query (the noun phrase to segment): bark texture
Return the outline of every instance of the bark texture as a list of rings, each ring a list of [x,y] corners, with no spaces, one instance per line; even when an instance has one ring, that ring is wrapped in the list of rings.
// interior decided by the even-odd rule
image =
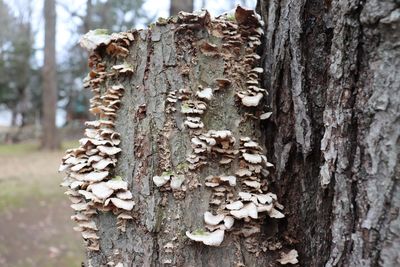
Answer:
[[[259,115],[264,112],[261,107],[244,108],[237,96],[251,87],[246,82],[250,68],[247,56],[255,50],[249,44],[251,27],[239,26],[236,32],[222,31],[206,17],[192,16],[162,20],[148,30],[134,32],[134,41],[128,47],[129,52],[118,46],[101,46],[96,52],[102,70],[92,68],[91,81],[100,85],[98,92],[112,91],[113,83],[122,83],[125,90],[115,121],[115,130],[121,134],[121,151],[116,168],[108,170],[127,181],[136,203],[132,213],[134,220],[126,225],[126,233],[117,230],[117,217],[109,212],[99,212],[94,218],[100,239],[99,250],[88,252],[88,266],[103,266],[111,262],[134,266],[275,266],[280,253],[295,248],[299,253],[300,266],[398,266],[400,246],[399,142],[400,76],[400,11],[398,2],[384,1],[337,1],[277,0],[259,2],[258,8],[265,23],[265,38],[262,51],[264,62],[264,85],[269,91],[267,107],[273,112],[272,117],[260,127]],[[220,165],[221,154],[206,154],[207,165],[192,171],[186,160],[193,153],[192,138],[207,130],[230,130],[237,139],[245,135],[260,143],[264,141],[268,159],[275,165],[267,179],[263,179],[263,190],[276,193],[287,218],[278,220],[266,215],[256,221],[259,230],[245,238],[253,222],[236,222],[233,231],[226,231],[224,241],[220,247],[209,247],[186,239],[185,231],[204,228],[203,215],[206,210],[221,211],[209,204],[217,193],[204,185],[207,175],[231,174],[244,163],[240,153],[228,167]],[[188,130],[188,117],[181,111],[194,107],[187,105],[206,87],[213,88],[213,99],[206,102],[206,112],[200,116],[204,129]],[[172,184],[156,188],[152,179],[166,171],[185,176],[184,186],[179,190],[171,190]],[[228,78],[231,85],[218,91],[217,78]],[[116,63],[118,71],[133,72],[132,76],[112,74]],[[245,188],[241,180],[233,195]],[[84,147],[71,153],[80,155],[86,151]],[[231,189],[218,192],[228,198]],[[115,49],[126,56],[111,56]],[[233,148],[241,151],[239,140]],[[83,182],[78,186],[84,189],[88,185]],[[200,125],[192,118],[191,124]],[[96,148],[91,148],[91,153],[96,153]],[[225,20],[233,19],[227,14]]]
[[[236,12],[214,19],[205,11],[195,14],[183,14],[167,20],[161,20],[147,29],[108,36],[99,31],[91,31],[80,41],[83,46],[94,49],[89,61],[91,71],[85,83],[95,94],[91,101],[91,110],[100,120],[85,123],[89,126],[79,148],[67,151],[60,169],[67,170],[68,176],[63,183],[77,213],[73,218],[80,225],[74,229],[81,232],[88,245],[88,266],[155,266],[273,266],[280,255],[276,250],[283,246],[276,238],[277,221],[284,216],[279,210],[283,209],[270,189],[267,169],[270,165],[264,155],[260,116],[263,112],[262,99],[266,92],[258,83],[263,69],[258,67],[261,58],[256,52],[262,33],[261,25],[254,12],[238,8]],[[136,204],[131,213],[123,215],[134,218],[125,225],[115,216],[122,213],[116,208],[120,189],[109,187],[118,181],[116,176],[122,177],[120,183],[129,185],[128,192],[123,192],[131,204],[130,191]],[[252,213],[236,219],[232,228],[227,222],[205,225],[205,211],[233,219],[234,213],[226,206],[240,199]],[[214,247],[190,240],[187,232],[199,236],[209,233],[224,233],[224,240],[213,241]],[[183,185],[175,186],[173,178],[184,178]],[[168,177],[169,181],[159,186],[160,177]],[[116,131],[121,142],[112,138]],[[119,151],[118,161],[114,169],[115,156]],[[130,212],[132,208],[123,208]]]
[[[279,227],[284,239],[293,244],[300,254],[299,259],[302,266],[400,266],[400,195],[399,188],[400,166],[399,162],[400,110],[400,7],[398,1],[349,1],[277,0],[272,1],[259,1],[258,9],[266,23],[266,37],[264,49],[265,85],[270,91],[269,105],[273,114],[271,119],[265,126],[267,156],[276,166],[273,174],[275,189],[285,208],[287,221]]]
[[[57,90],[56,63],[56,52],[55,48],[56,36],[56,17],[55,0],[45,0],[44,5],[45,29],[45,43],[44,54],[43,77],[42,108],[43,116],[42,123],[43,127],[42,138],[42,148],[51,150],[58,149],[60,145],[57,137],[56,120],[56,108],[58,95]]]

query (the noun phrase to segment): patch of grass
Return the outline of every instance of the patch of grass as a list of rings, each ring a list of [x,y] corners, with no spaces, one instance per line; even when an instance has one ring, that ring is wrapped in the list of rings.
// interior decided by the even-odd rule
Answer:
[[[7,245],[0,243],[0,255],[7,255],[5,254],[9,253],[9,247]]]
[[[7,255],[10,261],[6,265],[11,267],[34,266],[62,266],[66,267],[79,266],[84,257],[82,242],[69,227],[70,222],[67,215],[65,221],[60,217],[65,215],[64,208],[68,206],[69,202],[63,193],[64,189],[59,186],[63,176],[57,172],[63,154],[63,150],[55,151],[48,151],[40,150],[38,142],[27,142],[13,145],[0,145],[0,160],[1,164],[0,179],[0,233],[7,233],[6,237],[13,236],[15,241],[0,245],[0,255]],[[19,223],[27,225],[34,225],[38,232],[33,234],[30,239],[27,235],[29,229],[18,227]],[[78,141],[63,141],[62,149],[79,147]],[[42,225],[46,225],[48,219],[54,222],[49,229],[41,229]],[[53,247],[60,249],[59,253],[51,256],[49,248]],[[19,250],[22,245],[25,250]],[[68,213],[72,213],[68,208]]]
[[[46,254],[42,255],[34,255],[28,259],[23,259],[18,263],[12,265],[8,267],[24,267],[31,266],[52,267],[57,266],[70,267],[74,267],[81,266],[81,264],[84,260],[84,256],[79,253],[70,253],[63,255],[59,256],[56,258],[49,258]]]
[[[28,153],[32,153],[37,151],[40,150],[40,146],[39,142],[21,142],[23,143],[11,144],[0,144],[0,156],[3,155],[20,155]],[[68,141],[63,141],[61,145],[61,150],[65,151],[66,150],[72,148],[76,148],[80,145],[79,144],[78,140],[66,140]]]
[[[58,266],[71,267],[81,266],[81,264],[84,260],[83,239],[78,241],[83,243],[77,243],[77,240],[73,236],[69,235],[62,235],[55,235],[52,239],[46,240],[40,244],[46,247],[54,246],[60,249],[61,254],[56,257],[50,258],[44,254],[37,254],[33,261],[36,262],[37,266],[48,267]]]
[[[64,255],[59,261],[59,266],[73,267],[80,266],[84,259],[75,255]],[[55,265],[49,265],[51,267]]]
[[[27,153],[31,153],[38,150],[39,149],[39,145],[37,143],[31,142],[23,142],[25,143],[11,144],[1,144],[0,147],[0,155],[18,155]]]
[[[26,201],[34,199],[46,201],[56,200],[61,199],[64,197],[61,189],[58,190],[58,179],[52,179],[44,178],[44,180],[48,182],[45,184],[41,184],[28,181],[24,183],[17,177],[11,177],[6,180],[2,180],[0,183],[0,214],[4,211],[8,209],[22,207],[25,205]]]
[[[62,144],[62,150],[66,150],[68,149],[75,148],[79,147],[79,141],[77,140],[66,140],[68,141],[63,141]]]

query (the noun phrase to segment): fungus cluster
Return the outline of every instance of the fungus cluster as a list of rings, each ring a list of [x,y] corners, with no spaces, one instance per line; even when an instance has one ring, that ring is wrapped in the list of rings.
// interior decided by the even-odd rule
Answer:
[[[201,120],[200,116],[204,113],[207,108],[207,103],[201,100],[189,100],[191,99],[184,101],[183,102],[181,106],[181,113],[186,115],[186,119],[184,123],[185,126],[190,129],[201,129],[205,126]],[[197,98],[201,99],[200,97]]]
[[[260,56],[255,52],[255,48],[261,44],[261,39],[263,32],[262,26],[263,22],[258,14],[253,11],[247,10],[242,8],[238,8],[235,13],[238,24],[238,31],[244,40],[245,39],[248,45],[247,51],[249,52],[244,58],[244,62],[247,68],[251,69],[247,71],[246,80],[246,85],[247,89],[236,93],[242,105],[246,107],[257,107],[265,94],[266,94],[266,90],[259,87],[259,77],[263,72],[263,68],[259,67],[254,67],[255,63],[260,60]]]
[[[236,233],[248,237],[260,232],[260,224],[258,220],[262,218],[262,214],[265,213],[272,218],[283,218],[284,214],[278,209],[283,209],[283,206],[277,202],[277,197],[274,193],[266,192],[269,188],[263,183],[262,176],[268,175],[266,168],[272,166],[263,154],[262,148],[254,141],[247,137],[243,137],[239,139],[241,144],[239,148],[240,156],[236,157],[239,161],[239,166],[234,175],[211,175],[205,178],[205,186],[211,188],[212,192],[210,203],[215,213],[208,211],[204,213],[204,219],[206,231],[187,232],[187,236],[194,241],[200,241],[207,245],[218,246],[222,243],[224,235],[224,231],[231,231],[234,224],[235,220],[242,220],[247,224],[241,229],[236,229]],[[234,191],[238,191],[237,195]]]
[[[235,139],[232,134],[229,130],[210,130],[210,131],[196,135],[191,138],[191,144],[194,153],[188,156],[187,160],[190,165],[188,169],[195,170],[202,166],[207,164],[207,154],[210,153],[217,154],[221,156],[219,163],[222,164],[227,164],[231,162],[235,157],[238,151],[232,148],[235,143]]]
[[[66,194],[72,202],[71,207],[76,213],[70,218],[78,224],[73,230],[81,232],[89,250],[99,250],[99,237],[97,233],[98,229],[94,217],[98,211],[111,211],[117,215],[117,228],[124,232],[127,220],[133,219],[130,213],[134,206],[133,196],[128,187],[128,183],[120,177],[113,174],[113,169],[116,165],[118,154],[122,151],[119,147],[120,141],[120,134],[115,131],[115,119],[125,90],[123,85],[112,81],[113,77],[132,74],[133,70],[131,66],[125,63],[111,67],[108,71],[100,55],[99,48],[104,48],[107,54],[120,58],[126,57],[129,52],[128,47],[134,39],[131,32],[109,35],[102,31],[91,31],[82,38],[81,45],[92,52],[89,59],[90,73],[84,81],[84,88],[90,88],[94,95],[90,101],[90,111],[99,119],[86,122],[85,137],[79,140],[80,147],[67,150],[59,170],[67,173],[62,185],[67,188]]]
[[[159,176],[154,176],[153,179],[154,184],[158,187],[164,186],[165,184],[169,183],[169,187],[173,190],[177,190],[180,189],[185,179],[184,175],[180,174],[174,174],[166,172],[165,172]]]
[[[240,88],[234,93],[242,106],[252,109],[257,108],[266,93],[265,89],[259,87],[259,76],[263,73],[263,69],[257,66],[260,57],[256,52],[256,48],[261,43],[260,39],[263,33],[259,16],[254,11],[237,7],[232,14],[225,14],[214,19],[205,11],[198,13],[189,13],[181,12],[178,17],[181,23],[180,28],[192,29],[197,25],[205,25],[210,35],[222,39],[222,45],[203,40],[198,43],[198,51],[206,57],[223,57],[226,76],[215,79],[214,84],[196,86],[193,90],[186,88],[181,89],[177,98],[176,92],[171,92],[167,98],[167,103],[174,104],[180,102],[180,112],[185,118],[183,125],[188,130],[193,153],[188,155],[186,159],[189,164],[188,168],[192,173],[201,172],[202,167],[210,164],[210,159],[218,158],[218,164],[226,167],[226,173],[218,173],[204,177],[204,185],[211,190],[210,209],[204,213],[204,220],[205,230],[186,231],[187,237],[195,241],[212,246],[219,246],[223,241],[226,230],[248,237],[260,232],[261,219],[266,215],[272,218],[281,218],[285,216],[280,211],[284,207],[277,202],[277,196],[269,192],[265,178],[268,174],[267,168],[273,166],[267,159],[261,146],[249,137],[244,137],[239,134],[228,129],[220,130],[206,129],[203,118],[217,94],[223,94],[231,87]],[[173,181],[177,176],[168,172],[153,177],[154,184],[158,187],[172,185]],[[244,221],[243,227],[235,229],[234,224],[236,220]],[[264,119],[270,115],[266,114],[259,118]],[[236,58],[243,58],[243,63],[239,62]],[[243,56],[243,45],[245,47]]]
[[[190,61],[180,65],[183,80],[191,77],[198,56],[209,60],[222,59],[224,63],[224,71],[221,77],[213,77],[211,83],[207,83],[203,80],[191,81],[179,90],[170,90],[165,98],[165,119],[162,131],[158,140],[159,172],[151,178],[153,183],[161,192],[172,191],[176,199],[179,192],[185,195],[187,183],[190,189],[203,185],[210,192],[209,207],[203,215],[204,228],[186,232],[186,236],[191,240],[211,246],[220,246],[226,234],[240,235],[245,237],[245,244],[253,242],[253,238],[260,232],[263,219],[267,216],[278,219],[285,216],[281,211],[283,207],[277,200],[277,196],[269,191],[266,177],[269,173],[267,168],[274,166],[267,161],[262,145],[256,142],[252,130],[258,120],[267,119],[272,113],[259,114],[262,99],[267,93],[265,89],[260,88],[259,77],[264,71],[258,66],[260,58],[256,51],[263,33],[259,16],[253,11],[238,7],[232,12],[213,19],[207,11],[192,13],[181,12],[177,17],[158,21],[159,26],[174,22],[174,34],[185,29],[185,37],[198,30],[203,34],[208,34],[210,38],[196,42],[196,38],[189,36],[183,43],[190,41],[188,52]],[[82,38],[81,45],[92,52],[89,63],[92,69],[84,83],[84,87],[90,87],[94,94],[91,100],[90,111],[97,116],[97,120],[86,122],[85,138],[80,139],[80,148],[68,150],[60,169],[68,172],[63,184],[68,188],[66,193],[73,203],[71,207],[77,212],[71,218],[78,223],[76,230],[81,232],[90,250],[98,250],[99,246],[95,216],[98,211],[112,211],[118,218],[117,227],[124,232],[127,220],[133,219],[131,212],[135,204],[127,182],[114,173],[120,151],[120,134],[115,131],[116,114],[121,105],[124,90],[124,86],[115,81],[133,74],[135,69],[126,59],[129,53],[129,47],[134,39],[132,32],[107,35],[103,30],[90,32]],[[216,105],[225,94],[238,109],[232,128],[220,126],[211,129],[207,109]],[[185,168],[172,167],[172,156],[169,139],[176,129],[185,129],[181,131],[189,136],[186,145],[192,148],[192,153],[186,156]],[[165,265],[173,262],[169,257],[177,249],[171,241],[163,246],[168,258],[162,259]],[[104,54],[114,58],[118,64],[107,67],[101,59]],[[136,112],[136,119],[142,120],[146,114],[146,104],[141,104]],[[292,253],[288,259],[282,257],[282,264],[293,262],[296,255]],[[203,179],[192,188],[190,183],[199,177]],[[205,166],[210,167],[207,172],[203,172]],[[175,127],[178,120],[182,127]],[[143,138],[139,135],[135,140]],[[256,120],[249,122],[248,118]]]
[[[231,70],[232,77],[243,71],[246,72],[245,82],[247,89],[236,92],[236,94],[242,105],[246,107],[257,107],[266,93],[265,89],[259,87],[259,75],[263,73],[263,68],[255,66],[261,57],[257,54],[255,49],[261,44],[261,39],[263,32],[262,27],[263,23],[259,15],[252,10],[248,10],[239,6],[235,10],[226,13],[216,18],[219,26],[216,30],[212,31],[213,35],[223,38],[224,43],[222,45],[223,50],[225,50],[225,54],[230,54],[232,50],[234,54],[238,55],[240,54],[243,43],[246,43],[246,53],[243,58],[243,66],[237,66],[233,65],[228,61],[225,62],[226,69]],[[221,88],[223,88],[230,84],[230,81],[225,79],[220,79],[218,82]]]
[[[289,264],[297,264],[298,262],[298,258],[297,260],[298,254],[299,253],[295,250],[293,249],[286,253],[282,252],[281,254],[281,258],[277,260],[280,264],[284,265]]]

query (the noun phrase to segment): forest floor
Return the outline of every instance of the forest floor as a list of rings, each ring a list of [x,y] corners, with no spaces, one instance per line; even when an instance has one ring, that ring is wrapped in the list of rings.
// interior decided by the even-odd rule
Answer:
[[[36,143],[24,143],[15,145],[0,145],[0,266],[7,267],[49,266],[70,267],[80,266],[84,256],[84,247],[80,235],[72,230],[74,224],[69,220],[72,214],[67,197],[63,193],[63,189],[59,186],[63,176],[57,172],[63,150],[55,152],[48,152],[40,151]],[[63,148],[77,146],[72,143],[66,143]]]

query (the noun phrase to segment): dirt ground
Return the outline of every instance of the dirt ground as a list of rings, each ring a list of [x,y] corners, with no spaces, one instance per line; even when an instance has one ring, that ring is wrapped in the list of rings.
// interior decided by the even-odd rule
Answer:
[[[9,267],[39,266],[43,267],[52,266],[80,266],[84,256],[84,247],[80,235],[72,230],[73,224],[69,218],[72,214],[68,199],[63,194],[63,189],[58,186],[62,179],[62,175],[57,173],[58,165],[64,151],[54,152],[47,152],[39,151],[34,143],[15,145],[0,145],[0,266]]]

